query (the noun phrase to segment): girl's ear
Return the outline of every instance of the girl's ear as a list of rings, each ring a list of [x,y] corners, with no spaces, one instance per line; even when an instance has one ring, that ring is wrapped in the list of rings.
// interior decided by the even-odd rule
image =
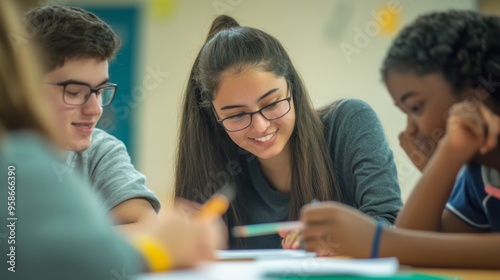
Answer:
[[[470,87],[465,89],[460,92],[459,97],[462,101],[464,100],[487,103],[487,100],[491,99],[491,93],[485,88],[481,86],[480,86],[476,88],[474,88]]]
[[[478,101],[481,101],[485,99],[489,96],[489,92],[485,89],[486,88],[480,87],[475,88],[469,87],[460,92],[459,97],[463,100],[469,100],[474,99]]]
[[[496,114],[500,116],[500,105],[499,98],[496,96],[492,96],[495,94],[500,94],[500,93],[496,92],[493,92],[493,93],[489,91],[485,88],[480,86],[480,87],[474,89],[466,90],[468,92],[464,92],[465,96],[463,97],[468,99],[473,98],[478,101],[482,102],[485,105]]]
[[[474,97],[475,97],[480,101],[484,101],[490,98],[491,98],[491,94],[489,90],[481,86],[475,89],[474,90]]]

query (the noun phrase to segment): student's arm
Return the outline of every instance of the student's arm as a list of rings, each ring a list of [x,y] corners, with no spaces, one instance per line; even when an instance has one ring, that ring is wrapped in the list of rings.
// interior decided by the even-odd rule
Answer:
[[[384,130],[376,113],[366,102],[355,99],[347,99],[340,102],[337,106],[330,122],[326,122],[329,131],[328,140],[330,150],[338,176],[339,184],[341,188],[343,202],[358,209],[363,212],[388,225],[393,224],[402,205],[396,168],[392,151],[388,145]]]
[[[417,141],[415,137],[415,131],[414,127],[409,124],[406,130],[400,133],[398,137],[401,147],[410,159],[416,168],[421,172],[422,172],[425,167],[430,159],[430,155],[425,153],[421,151],[417,145]]]
[[[151,206],[150,202],[145,199],[139,198],[133,198],[135,199],[130,199],[123,202],[114,207],[111,211],[115,223],[119,228],[125,232],[133,232],[142,230],[153,224],[157,221],[157,214]]]
[[[458,219],[449,219],[453,216],[447,215],[443,215],[443,211],[453,188],[456,176],[462,166],[469,158],[471,154],[462,151],[448,144],[447,140],[443,140],[439,145],[435,153],[424,170],[423,175],[407,200],[396,221],[395,225],[402,228],[432,231],[442,231],[445,225],[442,225],[442,217],[447,218],[449,222],[454,222],[463,223]],[[451,224],[450,227],[455,227]]]
[[[443,233],[427,232],[394,228],[383,228],[380,239],[378,257],[397,257],[401,264],[430,267],[446,267],[496,269],[500,269],[500,234],[484,233],[469,234],[453,233]],[[308,205],[303,208],[300,219],[306,224],[303,232],[304,246],[307,251],[316,251],[329,250],[332,254],[362,258],[367,258],[371,256],[376,226],[376,221],[351,207],[334,202]]]
[[[402,206],[396,168],[392,152],[388,145],[383,128],[376,113],[366,102],[355,99],[346,99],[330,105],[319,112],[326,129],[328,148],[333,160],[335,170],[339,186],[341,190],[342,202],[356,208],[386,225],[393,225],[398,212]],[[282,238],[282,248],[293,249],[299,248],[301,240],[300,231],[284,231],[279,233]]]
[[[159,200],[153,192],[146,187],[146,179],[143,174],[136,170],[132,163],[125,146],[121,141],[103,131],[98,130],[93,134],[94,138],[91,147],[86,151],[82,153],[83,162],[83,167],[88,170],[88,177],[105,203],[105,208],[116,221],[115,223],[127,231],[141,228],[144,223],[148,223],[159,210],[160,206]]]
[[[386,229],[382,234],[380,252],[379,257],[397,256],[401,263],[415,266],[436,267],[445,267],[495,269],[500,269],[500,263],[498,261],[500,257],[500,234],[496,233],[443,233],[427,232],[398,229]]]

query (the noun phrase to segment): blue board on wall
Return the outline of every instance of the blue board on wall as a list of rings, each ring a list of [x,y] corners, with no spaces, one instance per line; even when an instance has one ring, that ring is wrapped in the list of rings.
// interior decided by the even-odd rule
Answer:
[[[134,87],[137,75],[137,57],[138,49],[137,42],[140,42],[137,37],[139,28],[139,8],[134,6],[120,7],[83,6],[82,8],[95,14],[111,26],[121,39],[121,46],[114,60],[110,62],[109,70],[110,82],[118,84],[118,89],[114,98],[111,104],[104,108],[103,114],[97,126],[123,141],[127,148],[133,162],[135,158],[134,143],[134,138],[135,128],[134,124],[135,110],[139,105],[132,97],[132,90]]]

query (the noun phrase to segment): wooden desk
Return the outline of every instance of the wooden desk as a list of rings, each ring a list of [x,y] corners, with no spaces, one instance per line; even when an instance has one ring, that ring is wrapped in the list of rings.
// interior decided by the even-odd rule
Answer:
[[[448,269],[426,268],[414,268],[402,267],[400,271],[405,272],[417,273],[437,275],[452,277],[456,277],[463,280],[500,280],[500,270],[485,270],[463,269]]]
[[[255,274],[251,261],[225,261],[215,263],[206,270],[180,270],[163,273],[153,273],[140,275],[137,279],[140,280],[197,280],[201,279],[212,280],[255,280],[268,279]],[[451,279],[470,280],[500,280],[500,270],[483,270],[461,269],[446,269],[424,268],[416,268],[401,266],[400,271],[401,273],[433,275],[446,277]],[[300,279],[309,279],[309,277],[300,277]]]

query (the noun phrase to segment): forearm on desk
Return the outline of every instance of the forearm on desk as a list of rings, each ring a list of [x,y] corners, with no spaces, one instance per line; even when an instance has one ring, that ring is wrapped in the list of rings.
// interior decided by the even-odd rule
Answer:
[[[396,256],[402,264],[415,266],[432,267],[478,268],[487,269],[500,269],[500,234],[489,233],[477,234],[460,234],[438,233],[427,232],[398,229],[384,229],[380,242],[380,252],[379,257],[385,257]]]
[[[395,224],[397,227],[411,229],[431,231],[441,231],[443,227],[442,224],[442,217],[443,211],[453,188],[456,176],[463,165],[467,160],[468,156],[445,145],[439,145],[435,154],[427,165],[422,176],[399,214]]]
[[[112,209],[110,213],[114,219],[117,227],[121,230],[126,233],[136,232],[140,232],[146,230],[153,225],[154,225],[157,220],[157,215],[150,203],[145,199],[139,198],[135,198],[123,202],[119,204]]]

